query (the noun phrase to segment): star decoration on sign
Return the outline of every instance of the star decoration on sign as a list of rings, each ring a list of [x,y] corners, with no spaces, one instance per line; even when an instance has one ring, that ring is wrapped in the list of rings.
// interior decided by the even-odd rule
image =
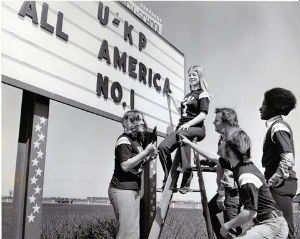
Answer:
[[[33,160],[32,159],[33,166],[37,166],[39,162],[36,158]]]
[[[34,217],[33,214],[29,214],[31,215],[26,217],[28,217],[28,224],[30,222],[34,222],[35,215]]]
[[[39,208],[37,204],[33,207],[34,212],[33,210],[33,213],[39,213],[40,206]]]
[[[40,121],[41,124],[45,124],[45,123],[47,119],[43,116],[38,118],[41,120]]]
[[[38,124],[33,127],[35,127],[35,131],[37,132],[41,132],[40,131],[42,127]]]
[[[40,194],[40,191],[41,189],[38,185],[34,188],[35,192],[34,194]]]
[[[30,201],[30,203],[35,203],[36,197],[35,198],[33,194],[31,197],[28,197]]]
[[[38,135],[39,141],[42,140],[40,141],[44,141],[45,135],[44,137],[43,133],[39,134]]]
[[[32,147],[33,151],[32,155],[30,155],[32,162],[30,166],[29,174],[28,179],[28,194],[27,192],[28,197],[26,205],[26,210],[31,213],[26,215],[28,219],[28,223],[32,222],[33,223],[39,223],[41,218],[39,213],[42,207],[43,178],[44,164],[45,153],[45,149],[47,129],[47,119],[43,116],[34,118],[34,120],[32,136],[35,141],[32,141]]]
[[[38,179],[34,176],[31,178],[30,177],[31,183],[32,184],[36,184],[36,183]]]
[[[38,154],[37,158],[42,158],[44,153],[40,150],[40,151],[36,153]]]
[[[37,177],[38,175],[41,176],[41,174],[43,170],[42,170],[39,168],[35,170],[36,174]]]
[[[38,141],[36,141],[32,144],[34,144],[34,148],[39,148],[40,144]]]

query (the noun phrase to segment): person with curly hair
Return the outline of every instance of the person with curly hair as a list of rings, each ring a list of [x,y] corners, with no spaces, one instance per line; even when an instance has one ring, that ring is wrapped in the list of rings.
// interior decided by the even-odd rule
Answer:
[[[240,198],[243,208],[237,216],[229,221],[224,223],[220,230],[221,235],[226,238],[231,230],[232,229],[246,224],[253,220],[254,226],[235,238],[244,239],[262,239],[266,238],[271,239],[286,239],[288,235],[288,226],[282,212],[276,208],[276,203],[273,198],[264,176],[250,159],[251,157],[251,140],[244,130],[238,127],[229,127],[225,129],[224,136],[222,140],[223,155],[222,156],[214,152],[206,150],[193,143],[185,137],[180,135],[180,142],[188,145],[208,160],[220,164],[222,168],[232,170],[235,182],[237,183]]]
[[[296,99],[293,93],[287,89],[279,88],[274,88],[265,92],[261,108],[259,108],[261,119],[266,121],[267,130],[263,146],[262,166],[265,168],[264,174],[273,196],[279,209],[282,210],[284,216],[288,223],[289,229],[289,238],[295,238],[294,232],[293,215],[293,209],[292,202],[297,190],[297,180],[295,171],[293,169],[295,162],[295,155],[292,130],[288,123],[284,121],[282,115],[287,116],[293,108],[294,110],[296,103]]]
[[[124,133],[118,137],[115,147],[115,166],[113,175],[109,187],[108,192],[109,198],[113,206],[118,225],[117,239],[122,239],[127,238],[136,239],[140,238],[140,200],[139,191],[141,188],[141,178],[142,166],[145,162],[154,158],[155,157],[147,157],[150,155],[155,154],[156,150],[155,144],[151,143],[146,146],[144,150],[141,145],[144,140],[147,126],[146,125],[143,114],[137,110],[129,110],[124,115],[122,119],[122,124],[124,129]]]

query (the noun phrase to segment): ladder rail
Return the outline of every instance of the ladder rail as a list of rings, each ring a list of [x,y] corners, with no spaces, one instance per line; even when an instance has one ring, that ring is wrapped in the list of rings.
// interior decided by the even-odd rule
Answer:
[[[208,202],[205,188],[201,166],[199,156],[196,159],[196,163],[198,170],[197,175],[198,173],[198,180],[200,189],[202,208],[203,206],[203,212],[206,224],[206,227],[209,239],[214,239],[214,235],[212,227],[210,215],[208,206]],[[194,151],[195,156],[196,156],[196,152]]]
[[[173,194],[173,189],[177,182],[179,176],[179,172],[177,171],[177,167],[179,164],[180,157],[178,157],[178,150],[182,151],[178,147],[175,157],[173,161],[172,166],[170,171],[163,191],[162,194],[159,206],[157,208],[155,218],[152,225],[149,235],[148,239],[158,239],[161,233],[165,220],[167,214],[171,203],[171,201]]]
[[[183,149],[182,151],[180,146],[179,146],[172,164],[172,166],[167,179],[161,198],[159,206],[157,208],[155,218],[152,225],[149,235],[148,239],[158,239],[161,233],[171,202],[174,187],[177,183],[178,178],[180,173],[177,171],[177,167],[179,164],[180,157],[179,156],[179,152],[181,157],[186,157]],[[199,185],[199,190],[190,190],[193,191],[199,191],[201,196],[201,200],[208,236],[209,239],[214,239],[214,236],[212,228],[207,199],[200,160],[198,154],[193,150],[196,163],[197,172]],[[206,172],[213,172],[216,170],[208,169]],[[194,138],[193,142],[197,142],[197,138]]]

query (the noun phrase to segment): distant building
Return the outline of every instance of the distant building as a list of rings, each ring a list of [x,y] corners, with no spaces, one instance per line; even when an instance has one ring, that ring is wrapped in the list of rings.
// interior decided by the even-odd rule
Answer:
[[[87,197],[87,203],[90,204],[88,203],[95,204],[99,204],[104,205],[102,204],[106,205],[111,203],[110,202],[109,198],[105,197]]]

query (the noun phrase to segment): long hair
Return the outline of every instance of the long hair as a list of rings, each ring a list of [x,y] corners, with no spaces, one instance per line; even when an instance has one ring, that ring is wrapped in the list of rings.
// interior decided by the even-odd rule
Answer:
[[[128,134],[132,134],[134,132],[138,122],[142,120],[144,122],[144,126],[145,130],[147,129],[147,125],[145,120],[144,117],[143,113],[137,110],[133,109],[134,110],[130,110],[125,113],[122,119],[122,123],[124,130],[124,132]]]
[[[209,93],[209,88],[207,82],[205,78],[205,76],[203,68],[197,65],[193,65],[195,66],[191,66],[188,70],[188,72],[193,71],[197,72],[198,75],[200,80],[200,89],[201,89],[206,92]]]
[[[225,130],[224,135],[224,139],[227,147],[228,147],[236,154],[237,154],[239,160],[246,164],[253,163],[250,159],[251,155],[251,142],[250,138],[246,133],[245,131],[238,127],[227,127]]]
[[[216,108],[215,111],[216,114],[221,113],[222,117],[222,123],[229,127],[236,126],[234,127],[238,127],[238,119],[237,114],[234,109],[230,108],[229,108],[223,107],[225,108]]]

